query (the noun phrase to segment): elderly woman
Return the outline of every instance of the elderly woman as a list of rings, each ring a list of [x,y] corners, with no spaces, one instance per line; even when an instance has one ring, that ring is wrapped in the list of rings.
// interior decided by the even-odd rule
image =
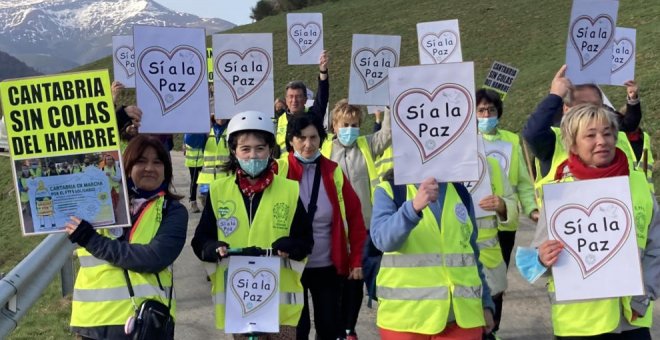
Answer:
[[[568,159],[559,166],[555,175],[555,180],[561,182],[594,179],[618,176],[629,176],[630,185],[636,228],[646,295],[640,296],[597,299],[588,301],[552,303],[552,319],[555,336],[559,339],[589,338],[600,339],[651,339],[649,329],[652,323],[653,302],[660,290],[660,212],[657,204],[650,192],[644,175],[636,171],[630,172],[626,155],[616,147],[618,128],[616,117],[606,109],[589,104],[574,106],[563,118],[561,124],[562,141],[569,154]],[[563,244],[557,240],[549,240],[545,217],[541,215],[533,245],[538,248],[538,260],[546,269],[556,263],[563,250]],[[554,292],[554,283],[550,279],[549,291]]]
[[[311,326],[308,307],[307,290],[311,292],[314,308],[314,315],[316,334],[319,339],[334,339],[346,335],[339,319],[339,306],[341,282],[346,278],[357,280],[362,279],[361,260],[366,231],[360,207],[360,201],[338,164],[321,155],[320,148],[327,135],[320,120],[311,115],[297,115],[289,118],[286,136],[287,158],[281,160],[280,174],[294,180],[300,182],[300,196],[312,221],[314,240],[314,247],[303,272],[302,281],[305,292],[305,306],[297,331],[299,339],[307,339]]]
[[[127,228],[103,229],[96,230],[86,221],[73,217],[66,227],[70,240],[83,248],[78,250],[80,266],[73,293],[71,325],[73,331],[85,339],[130,339],[125,333],[126,320],[135,314],[134,308],[147,299],[154,299],[170,307],[170,314],[174,318],[176,305],[172,295],[173,278],[171,266],[180,253],[185,243],[188,215],[185,207],[178,202],[181,197],[173,193],[172,182],[172,165],[167,152],[157,138],[140,135],[130,142],[123,154],[130,200],[132,226]],[[134,289],[134,303],[129,297],[127,275]],[[174,328],[170,327],[171,334],[164,338],[173,339]]]
[[[304,264],[296,261],[303,261],[312,250],[313,239],[310,221],[299,197],[299,186],[297,182],[276,175],[278,166],[272,156],[275,145],[274,127],[269,115],[254,111],[247,111],[234,116],[227,127],[229,156],[222,170],[230,175],[214,180],[210,185],[209,197],[192,241],[193,250],[201,261],[213,263],[213,272],[209,274],[212,284],[216,315],[216,328],[225,329],[225,276],[229,260],[225,258],[228,248],[258,247],[263,249],[270,248],[283,259],[279,291],[293,299],[280,299],[279,317],[280,333],[274,336],[270,334],[275,339],[296,339],[295,327],[298,323],[303,307],[301,295],[303,288],[300,282]]]

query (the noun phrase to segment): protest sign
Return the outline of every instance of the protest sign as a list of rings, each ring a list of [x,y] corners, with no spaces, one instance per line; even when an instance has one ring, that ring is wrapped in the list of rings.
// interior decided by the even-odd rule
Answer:
[[[393,67],[397,67],[399,62],[399,56],[401,36],[369,35],[353,34],[351,65],[349,83],[349,103],[353,104],[372,105],[381,105],[389,103],[388,82],[388,70]]]
[[[235,256],[230,258],[227,272],[226,295],[225,333],[240,334],[260,332],[267,333],[279,333],[280,269],[280,257],[263,257]]]
[[[609,84],[612,65],[612,48],[611,44],[614,39],[619,0],[574,0],[571,13],[566,50],[567,76],[574,85],[587,83],[602,84]]]
[[[288,13],[287,18],[288,65],[319,64],[319,57],[324,49],[323,38],[323,21],[321,13]]]
[[[135,60],[133,44],[133,36],[129,35],[124,35],[120,36],[112,36],[113,52],[112,54],[113,58],[113,68],[114,80],[122,83],[127,88],[135,88]]]
[[[207,73],[208,81],[209,83],[213,83],[214,79],[214,73],[213,68],[214,70],[213,63],[213,48],[207,48],[206,50],[207,64]]]
[[[611,85],[623,85],[626,81],[635,79],[636,38],[636,30],[631,28],[616,27],[615,36],[612,46],[612,64]]]
[[[255,110],[272,114],[274,98],[272,46],[272,34],[268,34],[219,34],[213,35],[213,45],[215,58],[214,63],[214,72],[218,81],[214,82],[215,90],[215,109],[216,117],[229,119],[239,112],[250,110]]]
[[[377,106],[373,106],[369,105],[371,106],[367,106],[367,112],[370,114],[374,114],[378,111],[383,112],[385,111],[386,106],[381,106],[383,105]]]
[[[417,24],[418,46],[420,60],[420,64],[433,64],[459,62],[463,62],[460,40],[460,34],[458,20],[454,19],[453,20],[419,23]]]
[[[468,189],[474,203],[474,207],[475,217],[478,218],[495,215],[495,211],[488,211],[484,210],[479,206],[479,202],[485,197],[493,194],[490,177],[490,171],[488,162],[485,153],[484,142],[481,136],[479,134],[478,143],[478,179],[475,181],[464,182],[464,186]]]
[[[556,301],[580,300],[626,296],[643,295],[644,290],[637,244],[635,221],[633,214],[629,181],[627,177],[622,176],[599,179],[543,185],[545,214],[550,239],[560,240],[565,245],[557,261],[552,267],[552,272],[556,289]]]
[[[137,102],[143,113],[140,129],[140,133],[207,133],[210,129],[210,120],[209,95],[206,64],[205,30],[200,28],[177,28],[134,25],[134,43],[137,69],[136,88]]]
[[[461,63],[441,64],[392,68],[389,75],[390,79],[389,84],[393,122],[392,127],[395,184],[421,183],[426,177],[433,177],[442,182],[461,182],[478,180],[477,134],[474,110],[474,67],[472,62]]]
[[[502,168],[508,177],[511,166],[517,166],[517,164],[511,164],[511,159],[512,151],[515,146],[511,143],[503,140],[484,140],[485,145],[485,152],[487,157],[491,157],[497,160]]]
[[[505,99],[518,73],[518,69],[513,67],[509,65],[504,64],[497,61],[494,61],[488,73],[487,77],[485,81],[485,87],[493,90],[499,93],[502,100]]]
[[[24,235],[63,232],[68,217],[74,215],[86,220],[96,226],[129,226],[128,202],[119,152],[119,137],[111,93],[108,71],[85,72],[9,80],[0,83],[0,92],[4,112],[6,116],[12,168],[22,230]],[[96,164],[111,164],[115,170],[110,176],[98,169],[83,169],[84,164],[92,165],[97,158]]]

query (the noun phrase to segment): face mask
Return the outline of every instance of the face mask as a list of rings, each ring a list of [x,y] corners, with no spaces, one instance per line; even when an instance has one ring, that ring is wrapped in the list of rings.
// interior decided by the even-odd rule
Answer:
[[[320,156],[321,155],[320,150],[317,150],[315,154],[312,157],[308,158],[303,157],[298,151],[294,151],[294,157],[296,158],[303,163],[306,164],[314,163]]]
[[[477,118],[478,124],[478,129],[483,133],[489,133],[493,132],[496,127],[498,123],[498,118],[494,117],[490,117],[488,118]]]
[[[31,168],[32,169],[36,170],[38,167],[37,165],[32,165]]]
[[[538,256],[539,256],[537,248],[522,247],[518,247],[516,253],[515,257],[516,261],[516,265],[520,273],[528,282],[533,283],[544,274],[547,270],[539,261]]]
[[[263,172],[266,168],[268,164],[269,158],[263,159],[248,159],[246,160],[238,159],[239,167],[244,171],[251,177],[256,177]]]
[[[360,132],[359,128],[355,127],[341,127],[343,128],[339,128],[339,131],[337,137],[340,143],[345,146],[349,146],[353,145],[358,137]]]

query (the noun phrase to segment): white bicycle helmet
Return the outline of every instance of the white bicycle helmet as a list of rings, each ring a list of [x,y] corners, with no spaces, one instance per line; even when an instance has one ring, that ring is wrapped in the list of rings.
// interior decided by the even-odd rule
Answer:
[[[271,117],[259,111],[245,111],[235,115],[230,121],[227,128],[227,135],[229,136],[236,132],[250,130],[255,130],[264,131],[274,135],[274,125]]]

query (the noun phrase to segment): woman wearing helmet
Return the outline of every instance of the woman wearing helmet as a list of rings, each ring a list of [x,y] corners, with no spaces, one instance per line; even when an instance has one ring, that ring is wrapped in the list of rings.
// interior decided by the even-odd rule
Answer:
[[[229,159],[222,169],[230,175],[211,182],[208,199],[192,242],[193,250],[200,260],[216,264],[209,274],[211,280],[216,312],[216,327],[224,330],[225,312],[225,273],[229,262],[225,256],[229,248],[244,248],[249,247],[270,248],[282,258],[280,277],[280,332],[276,339],[295,339],[295,329],[303,308],[302,286],[300,280],[305,265],[301,262],[311,252],[313,244],[312,227],[306,211],[299,198],[299,186],[297,182],[276,175],[278,166],[272,156],[275,141],[272,119],[267,115],[253,110],[234,115],[227,128],[229,150]]]

